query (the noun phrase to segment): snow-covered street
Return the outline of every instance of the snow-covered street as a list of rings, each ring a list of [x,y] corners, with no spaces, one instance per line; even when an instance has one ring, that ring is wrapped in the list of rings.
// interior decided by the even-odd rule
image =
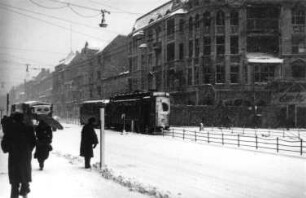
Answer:
[[[96,198],[101,197],[116,198],[120,197],[139,198],[148,197],[148,196],[135,192],[130,191],[129,189],[121,186],[109,180],[104,179],[96,170],[87,170],[83,168],[80,163],[75,163],[57,155],[52,154],[46,162],[45,170],[40,171],[36,160],[32,161],[33,172],[32,173],[33,180],[30,184],[31,191],[28,197],[31,198],[78,198]],[[1,187],[0,194],[1,198],[10,198],[10,187],[7,173],[7,156],[1,152],[0,155],[0,183]]]
[[[149,192],[156,191],[155,196],[194,198],[201,197],[216,198],[244,198],[248,197],[257,198],[302,198],[306,196],[306,164],[305,157],[295,157],[242,150],[237,148],[229,148],[205,144],[200,144],[167,137],[145,135],[130,133],[123,135],[117,132],[106,131],[106,163],[108,170],[111,174],[111,179],[104,173],[104,179],[99,171],[87,171],[83,168],[83,162],[79,155],[81,125],[65,125],[65,129],[54,133],[53,148],[53,153],[47,161],[46,170],[42,172],[38,171],[37,161],[33,161],[33,180],[31,197],[42,197],[37,194],[47,192],[51,195],[54,191],[61,192],[62,196],[55,197],[96,197],[99,193],[105,197],[141,197],[145,195],[131,191],[141,191],[146,188]],[[6,174],[0,164],[1,171],[0,182],[4,186],[7,194],[9,187]],[[99,162],[99,148],[96,148],[93,163]],[[1,164],[3,160],[3,154],[1,154]],[[129,183],[128,188],[122,187]],[[56,189],[56,183],[60,188]],[[0,198],[3,195],[1,189]],[[111,193],[104,196],[107,192]],[[38,186],[42,187],[37,190]]]

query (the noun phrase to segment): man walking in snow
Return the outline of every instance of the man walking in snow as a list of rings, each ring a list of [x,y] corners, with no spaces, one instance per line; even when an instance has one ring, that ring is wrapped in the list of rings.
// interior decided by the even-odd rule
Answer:
[[[19,113],[15,113],[12,117],[5,121],[7,123],[2,123],[5,133],[1,145],[4,153],[8,152],[9,156],[8,161],[8,167],[9,179],[11,186],[11,198],[18,198],[20,195],[26,198],[28,193],[30,192],[29,183],[32,179],[31,174],[31,166],[32,152],[35,145],[35,137],[33,127],[24,123],[23,124],[24,118],[23,114]]]
[[[81,141],[80,152],[80,156],[83,156],[85,160],[85,168],[91,168],[90,161],[93,156],[93,148],[95,148],[98,143],[98,139],[94,129],[95,118],[91,117],[93,118],[89,118],[88,122],[83,128],[81,134]]]

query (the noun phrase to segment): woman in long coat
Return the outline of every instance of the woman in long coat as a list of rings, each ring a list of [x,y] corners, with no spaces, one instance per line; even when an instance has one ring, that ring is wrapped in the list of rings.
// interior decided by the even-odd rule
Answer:
[[[36,146],[36,150],[34,156],[38,161],[40,168],[40,170],[43,170],[44,166],[44,161],[49,157],[49,153],[52,149],[52,147],[51,145],[53,136],[51,127],[45,122],[42,120],[40,120],[38,125],[35,130],[36,134],[37,141]]]
[[[80,156],[83,156],[85,159],[85,168],[89,168],[91,167],[90,162],[90,160],[93,156],[93,148],[95,148],[98,143],[98,141],[97,136],[95,132],[94,127],[95,118],[89,118],[88,122],[83,128],[81,134],[81,141],[80,152]]]
[[[31,171],[32,167],[31,166],[32,152],[35,145],[35,139],[34,130],[32,126],[23,123],[23,114],[17,113],[12,116],[13,119],[8,123],[6,133],[5,133],[2,141],[5,141],[6,148],[9,154],[8,163],[9,181],[11,185],[11,198],[18,198],[19,194],[25,197],[30,191],[29,184],[32,179],[31,175]],[[19,188],[21,184],[21,188]]]

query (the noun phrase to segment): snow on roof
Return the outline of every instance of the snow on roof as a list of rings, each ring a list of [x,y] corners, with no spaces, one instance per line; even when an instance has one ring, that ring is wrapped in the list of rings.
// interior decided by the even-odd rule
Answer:
[[[73,60],[76,55],[76,52],[75,54],[72,50],[67,56],[67,57],[59,61],[62,65],[63,64],[67,65]]]
[[[137,19],[135,23],[133,28],[133,32],[135,32],[141,29],[146,26],[150,23],[152,22],[156,22],[156,21],[161,19],[167,14],[171,12],[173,4],[173,1],[170,1],[166,3],[148,13],[144,15]]]
[[[170,16],[172,16],[178,14],[184,14],[188,12],[182,8],[179,9],[171,13]]]
[[[85,103],[109,103],[109,100],[107,99],[103,99],[105,100],[89,100],[81,102],[84,104]]]
[[[250,63],[283,63],[283,59],[281,59],[270,54],[262,53],[247,53],[246,58],[247,56],[247,61]]]

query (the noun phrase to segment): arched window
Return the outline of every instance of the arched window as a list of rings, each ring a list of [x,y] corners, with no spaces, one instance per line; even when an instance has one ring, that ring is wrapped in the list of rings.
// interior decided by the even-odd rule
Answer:
[[[216,25],[221,25],[219,26],[224,25],[225,25],[225,16],[224,12],[220,10],[220,11],[217,12],[216,19]]]
[[[292,77],[295,78],[305,78],[306,74],[306,62],[305,62],[301,60],[298,60],[292,63]]]
[[[203,20],[205,28],[206,27],[210,27],[211,23],[211,19],[210,12],[205,12],[203,15]]]
[[[230,16],[230,23],[232,26],[235,25],[239,25],[239,13],[236,11],[231,11]]]
[[[211,21],[211,16],[210,12],[205,12],[203,15],[204,30],[204,33],[210,33]]]

